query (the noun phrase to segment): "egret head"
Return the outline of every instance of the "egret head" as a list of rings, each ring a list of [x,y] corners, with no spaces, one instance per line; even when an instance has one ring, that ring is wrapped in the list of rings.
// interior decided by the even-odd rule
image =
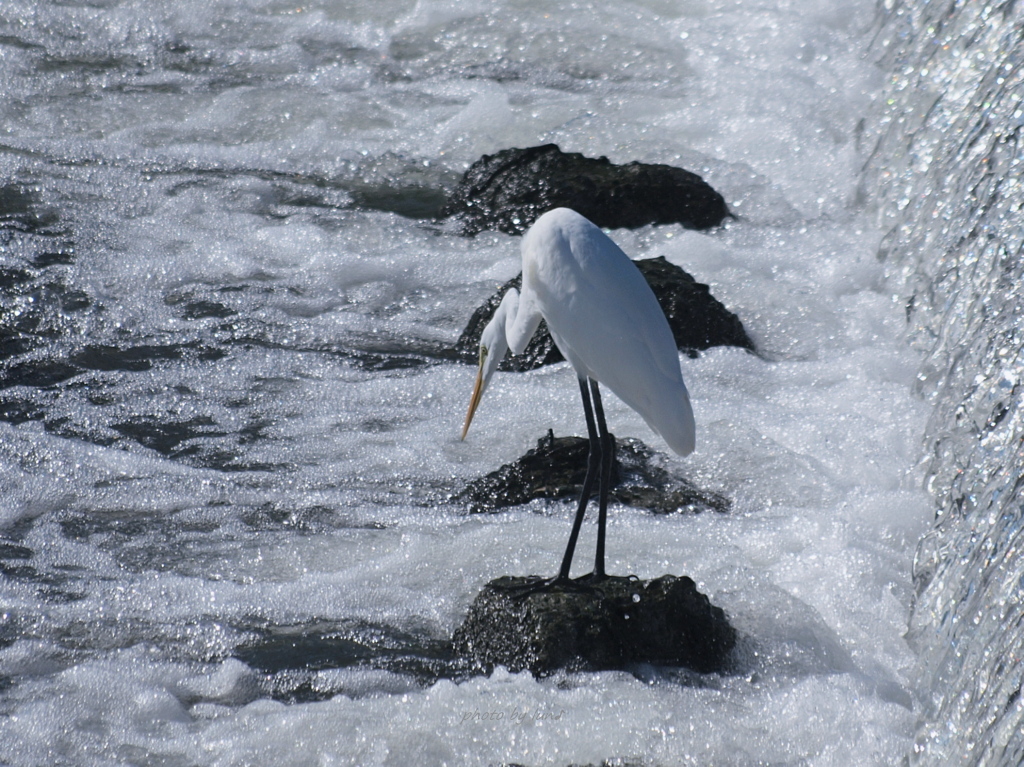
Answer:
[[[481,336],[477,376],[462,431],[461,438],[465,438],[476,409],[491,378],[508,349],[505,328],[505,312],[499,310],[486,326]]]

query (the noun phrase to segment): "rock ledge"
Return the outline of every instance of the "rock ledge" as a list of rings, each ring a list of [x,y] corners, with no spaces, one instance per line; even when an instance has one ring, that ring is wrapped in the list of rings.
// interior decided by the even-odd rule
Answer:
[[[539,677],[560,669],[593,671],[619,669],[641,663],[685,667],[700,672],[721,671],[737,638],[723,611],[697,590],[692,578],[667,575],[646,582],[633,577],[612,576],[588,589],[555,589],[517,596],[515,588],[539,582],[540,576],[503,576],[485,585],[474,601],[465,620],[452,637],[454,651],[487,673],[499,665],[516,672],[528,669]]]
[[[450,498],[453,502],[466,504],[470,513],[493,513],[540,498],[552,500],[577,500],[581,494],[587,468],[589,440],[578,436],[556,437],[550,429],[548,435],[538,440],[536,446],[518,459],[472,481]],[[612,468],[609,501],[658,513],[714,511],[727,513],[732,502],[720,494],[700,488],[684,478],[675,477],[659,465],[654,451],[639,439],[615,439],[615,457]],[[593,487],[592,498],[597,498],[598,488]]]
[[[695,173],[669,165],[634,162],[616,166],[605,157],[589,158],[577,153],[563,153],[556,144],[526,148],[510,148],[482,157],[469,168],[442,210],[441,217],[456,216],[461,222],[462,233],[471,236],[485,230],[497,230],[510,234],[521,234],[545,211],[558,207],[572,208],[603,228],[635,228],[651,224],[678,223],[688,228],[701,229],[717,226],[729,213],[723,197]]]
[[[650,286],[668,321],[678,348],[693,354],[717,346],[736,346],[755,352],[755,345],[746,332],[740,319],[711,294],[708,286],[698,282],[689,274],[663,257],[634,261]],[[483,331],[509,288],[521,289],[521,273],[503,285],[483,304],[474,311],[455,346],[455,356],[468,364],[477,365],[480,339]],[[520,372],[559,362],[564,359],[547,330],[547,323],[543,321],[522,354],[505,356],[498,370]]]

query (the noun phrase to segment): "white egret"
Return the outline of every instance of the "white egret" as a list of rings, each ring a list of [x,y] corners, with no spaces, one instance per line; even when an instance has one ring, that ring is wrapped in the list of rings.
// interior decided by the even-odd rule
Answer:
[[[598,384],[604,384],[644,419],[681,456],[689,455],[695,446],[695,423],[672,332],[652,290],[632,260],[594,224],[573,210],[559,207],[540,216],[522,239],[522,292],[509,289],[481,336],[477,377],[462,432],[463,440],[491,377],[509,348],[514,355],[522,352],[544,318],[554,341],[579,378],[591,450],[583,490],[559,573],[549,584],[568,584],[573,554],[595,478],[599,471],[599,507],[596,558],[591,580],[605,578],[604,558],[608,487],[614,452],[614,438],[608,434]]]

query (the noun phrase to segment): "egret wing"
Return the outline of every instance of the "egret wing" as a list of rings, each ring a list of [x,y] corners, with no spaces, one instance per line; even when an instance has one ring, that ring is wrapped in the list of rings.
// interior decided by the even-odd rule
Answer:
[[[557,345],[579,374],[598,380],[639,413],[653,430],[661,434],[675,451],[685,455],[693,449],[693,415],[679,365],[678,352],[668,323],[651,289],[633,262],[598,228],[578,214],[567,211],[541,230],[544,237],[524,246],[524,285],[530,285]]]

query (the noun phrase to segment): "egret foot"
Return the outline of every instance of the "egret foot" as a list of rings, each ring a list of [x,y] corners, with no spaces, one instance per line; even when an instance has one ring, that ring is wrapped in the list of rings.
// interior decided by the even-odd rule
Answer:
[[[514,578],[510,576],[505,576],[492,581],[488,586],[499,591],[506,592],[512,599],[521,599],[536,593],[570,591],[580,593],[596,593],[592,584],[581,579],[572,579],[563,575],[559,575],[551,578],[545,578],[538,576],[531,576],[524,578]],[[589,576],[583,576],[584,580]]]

